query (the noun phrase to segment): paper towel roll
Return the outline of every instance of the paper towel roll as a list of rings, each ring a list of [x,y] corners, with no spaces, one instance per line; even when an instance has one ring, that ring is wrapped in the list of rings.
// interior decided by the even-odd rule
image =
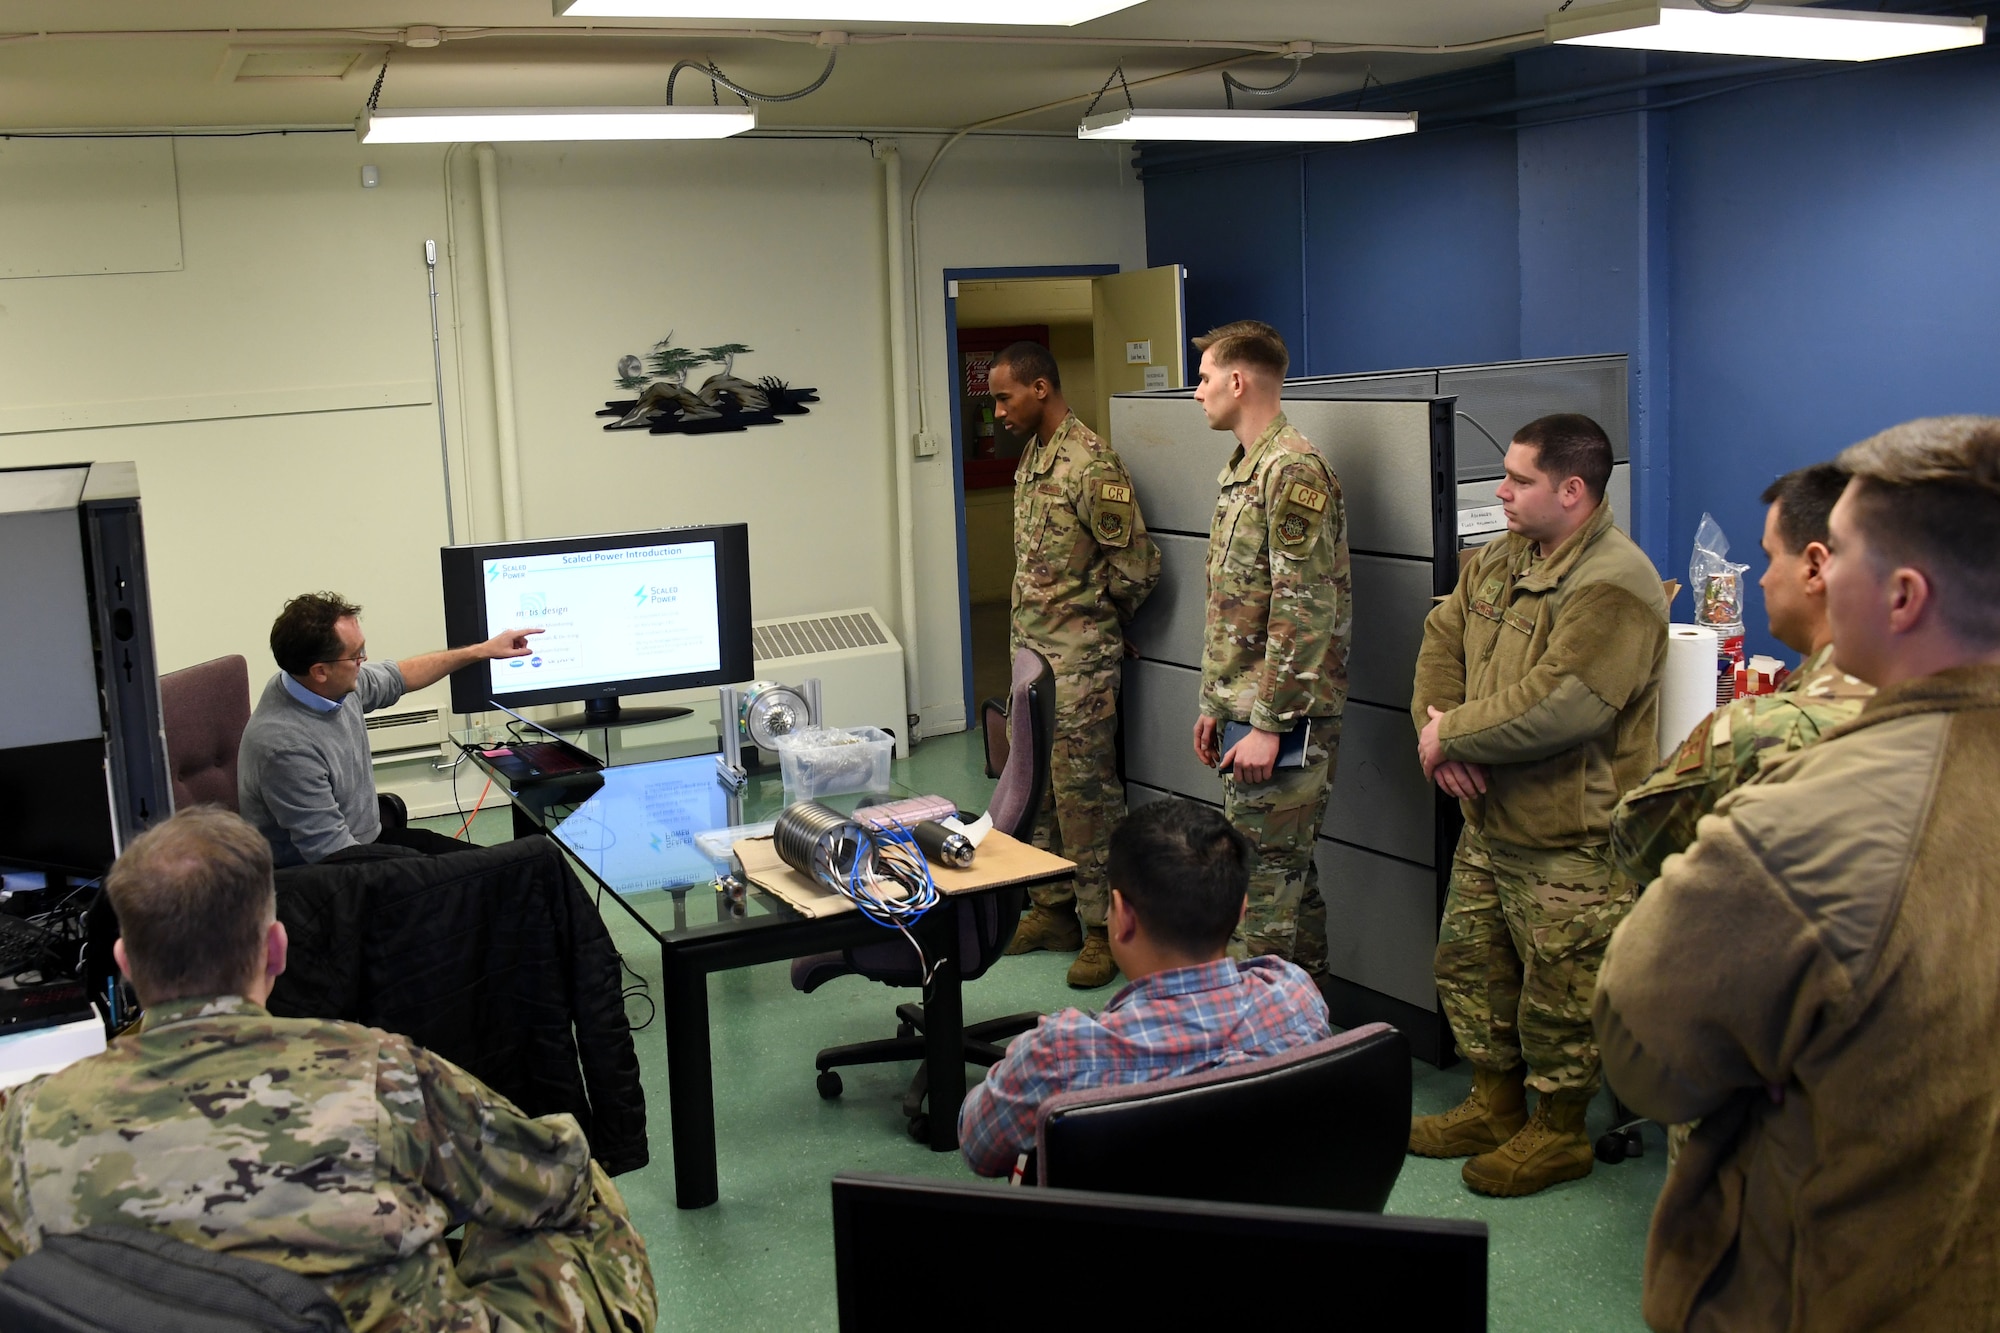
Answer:
[[[1719,640],[1714,628],[1678,623],[1670,625],[1668,648],[1664,669],[1659,716],[1659,749],[1663,759],[1676,751],[1696,724],[1716,707]]]

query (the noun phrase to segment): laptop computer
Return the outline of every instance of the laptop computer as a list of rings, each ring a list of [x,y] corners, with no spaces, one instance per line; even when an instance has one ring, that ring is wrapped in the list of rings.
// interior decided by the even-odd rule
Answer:
[[[496,744],[467,745],[462,748],[476,755],[492,769],[515,783],[530,782],[598,772],[605,766],[603,760],[535,722],[496,702],[489,701],[489,705],[539,734],[539,738],[530,740],[512,740]]]

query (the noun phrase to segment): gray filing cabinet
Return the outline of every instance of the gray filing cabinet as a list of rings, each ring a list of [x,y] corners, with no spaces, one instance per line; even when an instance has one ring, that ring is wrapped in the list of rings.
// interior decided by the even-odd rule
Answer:
[[[1354,632],[1349,661],[1350,686],[1332,796],[1315,855],[1328,914],[1330,997],[1336,1025],[1390,1020],[1404,1031],[1418,1056],[1439,1065],[1452,1059],[1451,1039],[1437,1002],[1431,962],[1459,821],[1458,808],[1422,779],[1409,713],[1414,667],[1429,606],[1455,584],[1459,547],[1491,539],[1483,514],[1500,473],[1499,455],[1473,428],[1457,429],[1460,410],[1475,416],[1501,439],[1545,411],[1582,411],[1603,422],[1615,445],[1613,502],[1622,518],[1629,493],[1622,356],[1287,381],[1286,414],[1327,457],[1341,483],[1347,517],[1354,590]],[[1196,761],[1192,748],[1206,590],[1206,548],[1220,472],[1235,444],[1232,435],[1210,431],[1187,390],[1113,396],[1110,436],[1132,476],[1144,517],[1163,553],[1163,578],[1129,632],[1139,655],[1125,669],[1123,713],[1128,800],[1135,806],[1171,793],[1219,805],[1221,779]]]

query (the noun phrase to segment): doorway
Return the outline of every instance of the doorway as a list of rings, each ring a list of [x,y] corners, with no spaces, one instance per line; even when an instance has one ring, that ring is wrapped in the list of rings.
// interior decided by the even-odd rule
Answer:
[[[946,270],[946,331],[958,534],[964,703],[967,726],[977,728],[980,701],[1007,696],[1010,668],[1007,653],[1015,545],[1013,529],[1013,472],[1028,441],[1012,438],[994,419],[985,379],[995,353],[1015,341],[1037,341],[1055,356],[1068,404],[1084,424],[1108,439],[1110,394],[1144,388],[1182,387],[1185,360],[1179,267],[1119,272],[1113,264],[1078,267]]]

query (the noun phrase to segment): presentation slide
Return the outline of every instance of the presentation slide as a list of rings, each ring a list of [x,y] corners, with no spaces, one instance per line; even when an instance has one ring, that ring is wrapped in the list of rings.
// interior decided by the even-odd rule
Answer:
[[[506,558],[483,562],[488,632],[537,627],[545,632],[531,639],[532,655],[489,663],[494,694],[717,670],[720,666],[715,542],[692,543]]]

